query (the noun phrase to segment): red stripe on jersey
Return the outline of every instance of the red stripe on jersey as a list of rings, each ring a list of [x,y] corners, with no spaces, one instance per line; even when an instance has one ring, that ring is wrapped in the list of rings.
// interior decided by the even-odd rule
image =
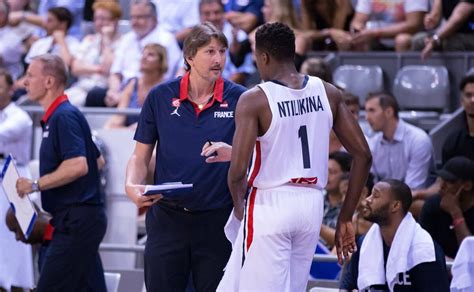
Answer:
[[[256,193],[257,188],[252,188],[249,199],[248,215],[247,226],[247,236],[246,249],[248,253],[248,251],[252,243],[253,239],[253,232],[254,234],[253,223],[254,208]]]
[[[317,184],[318,180],[318,178],[317,177],[305,178],[301,177],[299,178],[294,178],[290,179],[291,184],[292,183],[305,184]]]
[[[260,169],[261,163],[261,148],[260,141],[256,141],[255,148],[256,153],[255,157],[255,161],[253,163],[254,165],[253,170],[251,174],[249,179],[248,184],[251,187],[253,187],[253,183]]]

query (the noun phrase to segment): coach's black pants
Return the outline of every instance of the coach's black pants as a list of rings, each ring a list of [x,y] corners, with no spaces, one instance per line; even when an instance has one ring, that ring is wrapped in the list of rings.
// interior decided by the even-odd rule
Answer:
[[[185,291],[190,273],[192,273],[194,287],[197,292],[206,291],[215,291],[223,275],[223,270],[229,258],[232,248],[224,233],[224,226],[232,209],[231,206],[216,210],[192,212],[160,201],[149,209],[146,216],[147,241],[145,251],[145,284],[148,292],[169,291]]]
[[[36,292],[65,291],[106,291],[104,276],[104,272],[98,250],[99,245],[105,234],[107,223],[105,212],[103,206],[89,206],[84,205],[78,206],[70,207],[53,216],[53,224],[54,228],[53,238],[48,247],[37,288]]]

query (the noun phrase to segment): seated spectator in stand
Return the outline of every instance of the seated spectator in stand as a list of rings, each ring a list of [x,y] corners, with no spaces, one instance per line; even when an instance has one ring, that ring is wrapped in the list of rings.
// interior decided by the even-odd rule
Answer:
[[[429,4],[429,0],[399,0],[395,1],[375,0],[358,0],[355,15],[351,23],[351,31],[354,35],[352,41],[352,45],[358,49],[367,50],[371,49],[376,50],[381,50],[391,48],[394,41],[395,51],[400,52],[410,50],[412,37],[413,35],[421,30],[423,26],[423,19],[426,12],[428,12]],[[391,39],[387,43],[385,39]]]
[[[29,115],[21,109],[13,102],[11,100],[13,81],[12,76],[6,71],[0,68],[0,156],[4,158],[11,152],[14,156],[17,163],[21,165],[27,165],[30,159],[31,149],[32,127],[32,121]]]
[[[12,154],[19,165],[26,165],[29,160],[31,148],[32,126],[32,121],[28,114],[11,102],[11,97],[13,82],[11,75],[6,70],[0,69],[0,169],[3,169],[4,163],[3,159],[10,153]],[[15,241],[15,236],[9,231],[4,223],[5,217],[10,206],[3,189],[0,186],[0,291],[23,291],[23,289],[19,290],[12,289],[12,287],[19,287],[31,289],[34,287],[33,268],[31,261],[32,257],[32,252],[31,247]]]
[[[79,47],[79,41],[75,38],[69,35],[68,31],[72,24],[73,20],[73,16],[67,8],[63,7],[55,7],[49,9],[47,19],[45,23],[45,28],[48,35],[34,42],[25,58],[25,62],[29,64],[32,58],[36,56],[48,53],[56,54],[62,56],[61,52],[67,48],[69,49],[70,53],[74,55]],[[69,60],[63,60],[66,62]]]
[[[420,223],[442,247],[445,254],[451,258],[454,258],[461,243],[466,236],[472,236],[474,232],[474,162],[466,157],[459,156],[449,159],[437,175],[441,178],[441,186],[439,194],[430,197],[426,200],[421,213],[420,219]]]
[[[425,40],[425,45],[422,52],[421,57],[423,60],[429,58],[433,50],[437,49],[441,49],[444,51],[470,51],[474,50],[474,0],[458,0],[454,1],[450,0],[435,0],[435,6],[438,10],[441,5],[442,14],[446,21],[441,26],[433,35]],[[438,4],[442,1],[442,5]],[[438,24],[440,19],[437,19]]]
[[[464,156],[474,161],[474,74],[463,78],[460,83],[460,87],[461,95],[460,100],[465,113],[463,121],[463,126],[456,130],[448,134],[446,139],[442,148],[442,164],[444,165],[447,160],[456,156]],[[430,196],[438,193],[440,189],[440,179],[438,178],[434,184],[427,188],[414,191],[414,200],[424,200]]]
[[[371,93],[367,98],[365,104],[366,118],[372,129],[376,133],[368,140],[373,157],[373,161],[371,172],[374,176],[376,182],[385,179],[391,178],[400,180],[404,182],[413,190],[426,187],[430,171],[434,166],[432,143],[428,135],[422,130],[405,122],[399,118],[399,106],[394,96],[387,92]]]
[[[322,242],[331,250],[335,245],[335,232],[337,222],[344,198],[340,191],[339,185],[344,174],[350,171],[352,159],[351,155],[346,152],[335,152],[329,155],[328,168],[328,181],[325,189],[326,193],[324,197],[324,209],[320,235]]]
[[[223,32],[227,39],[230,47],[247,39],[246,33],[239,29],[234,29],[230,23],[224,18],[224,6],[220,0],[202,0],[199,4],[199,13],[201,22],[209,21],[217,28]],[[227,58],[224,69],[222,73],[223,78],[225,78],[240,84],[244,84],[249,74],[253,74],[255,70],[251,53],[247,53],[244,61],[241,65],[237,66],[233,63],[228,49],[226,52]]]
[[[362,119],[360,119],[360,102],[359,97],[353,94],[346,91],[343,91],[343,98],[344,102],[349,110],[350,110],[356,120],[359,121],[359,125],[367,139],[373,135],[373,132],[370,126],[366,120]]]
[[[316,57],[312,57],[305,59],[305,60],[302,64],[300,69],[300,73],[312,76],[318,77],[323,80],[330,83],[333,83],[332,74],[333,74],[331,69],[328,63],[323,60],[322,58]]]
[[[26,22],[37,26],[47,31],[48,30],[46,20],[51,8],[62,7],[67,8],[74,17],[71,22],[69,34],[79,40],[82,38],[82,33],[81,26],[83,15],[85,0],[39,0],[38,7],[38,14],[27,11],[17,11],[11,14],[9,18],[10,24],[14,26],[22,22]],[[39,32],[41,36],[44,36],[43,32]]]
[[[172,33],[181,45],[188,34],[189,34],[193,26],[199,24],[199,0],[182,0],[178,1],[162,0],[153,0],[153,2],[156,6],[162,28]]]
[[[75,55],[72,55],[67,46],[62,51],[62,56],[70,68],[71,73],[79,79],[66,90],[70,103],[77,106],[83,106],[88,92],[95,87],[106,89],[110,68],[114,59],[114,54],[122,35],[118,31],[118,22],[121,18],[122,12],[120,5],[114,1],[99,1],[93,4],[93,21],[95,33],[87,35],[82,41]]]
[[[4,1],[0,1],[0,68],[5,68],[13,77],[15,79],[22,75],[23,71],[22,56],[24,52],[23,46],[23,42],[28,38],[32,31],[28,32],[26,29],[19,29],[19,27],[14,27],[8,24],[8,19],[10,12],[9,4]]]
[[[301,0],[302,18],[302,33],[309,42],[309,49],[316,50],[349,50],[351,43],[351,36],[349,32],[349,25],[353,15],[353,9],[349,0]]]
[[[167,70],[167,63],[166,50],[163,46],[156,44],[147,44],[144,48],[141,59],[140,68],[141,76],[138,78],[132,78],[122,91],[120,101],[117,107],[118,109],[131,108],[136,108],[141,109],[146,98],[150,90],[155,86],[162,82],[164,74]],[[105,126],[105,128],[120,128],[127,127],[134,130],[136,128],[139,117],[135,116],[113,115],[108,121]]]
[[[449,283],[443,251],[431,237],[414,219],[409,210],[412,200],[412,195],[409,187],[403,182],[396,180],[384,180],[375,185],[370,196],[364,200],[363,215],[365,219],[374,223],[365,236],[359,240],[357,252],[353,255],[343,276],[340,287],[342,291],[351,291],[355,289],[361,291],[426,291],[449,292]]]
[[[262,11],[262,8],[264,4],[264,0],[252,0],[244,1],[232,0],[222,2],[225,3],[226,18],[233,27],[237,28],[249,33],[255,29],[264,22]]]
[[[374,185],[373,180],[373,175],[369,173],[366,183],[362,191],[358,205],[355,213],[353,217],[353,227],[354,225],[356,239],[360,238],[361,236],[365,235],[370,228],[373,223],[367,220],[363,217],[363,209],[364,207],[362,203],[371,193]],[[349,175],[350,174],[346,173],[341,180],[339,187],[340,192],[344,198],[347,193],[349,179]]]
[[[123,36],[115,53],[115,58],[112,65],[108,82],[108,89],[106,93],[99,90],[95,91],[91,91],[86,99],[86,106],[116,106],[120,99],[120,91],[123,84],[127,84],[129,79],[140,75],[140,63],[142,50],[144,46],[150,43],[156,43],[161,45],[166,48],[168,69],[164,76],[164,82],[175,76],[181,66],[181,51],[175,38],[171,33],[163,29],[158,23],[158,17],[155,5],[149,0],[133,0],[130,9],[130,17],[132,30]]]

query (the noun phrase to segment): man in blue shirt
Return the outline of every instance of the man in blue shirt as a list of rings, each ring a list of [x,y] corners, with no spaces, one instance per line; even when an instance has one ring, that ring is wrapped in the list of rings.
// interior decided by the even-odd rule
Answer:
[[[363,201],[362,215],[365,219],[374,223],[365,236],[359,240],[357,252],[352,257],[341,281],[341,291],[351,291],[355,289],[363,291],[449,291],[449,283],[444,254],[441,248],[436,244],[428,233],[417,224],[412,215],[408,211],[412,202],[412,196],[410,188],[404,183],[398,180],[383,180],[375,185],[370,196]]]
[[[151,206],[146,217],[147,240],[145,252],[145,283],[148,291],[184,291],[192,270],[193,283],[197,291],[215,291],[231,251],[231,246],[225,237],[223,229],[232,208],[232,202],[226,180],[229,163],[208,164],[201,155],[202,146],[209,141],[222,141],[231,145],[235,128],[234,113],[238,98],[246,89],[221,78],[221,74],[226,60],[227,41],[222,32],[208,22],[194,27],[185,41],[183,50],[187,72],[184,76],[155,87],[149,94],[143,106],[135,135],[136,147],[128,164],[126,179],[126,193],[138,207]],[[153,183],[178,182],[194,184],[192,190],[174,198],[158,195],[144,196],[144,183],[152,154],[156,145],[156,166]]]
[[[49,245],[36,291],[73,291],[80,290],[105,291],[105,282],[98,247],[105,233],[107,223],[104,208],[104,196],[100,190],[99,169],[104,163],[103,159],[92,140],[90,129],[83,115],[70,104],[64,92],[67,80],[67,69],[60,57],[48,54],[44,54],[33,58],[26,75],[25,84],[30,99],[40,103],[46,112],[42,119],[43,135],[40,151],[40,178],[34,181],[20,177],[17,182],[17,190],[20,196],[35,192],[41,191],[42,207],[52,215],[51,223],[54,227],[53,238]]]

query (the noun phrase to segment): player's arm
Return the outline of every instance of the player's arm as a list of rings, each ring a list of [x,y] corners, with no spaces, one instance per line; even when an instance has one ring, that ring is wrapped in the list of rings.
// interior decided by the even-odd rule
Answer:
[[[154,144],[147,144],[136,142],[136,147],[127,165],[126,173],[125,188],[127,195],[139,208],[152,205],[154,203],[162,197],[159,193],[158,195],[143,196],[145,186],[144,185],[147,175],[149,163],[154,149]]]
[[[325,83],[325,88],[330,102],[334,120],[333,129],[342,144],[353,157],[347,193],[343,203],[336,228],[336,245],[338,252],[338,257],[341,264],[343,255],[347,257],[349,253],[356,250],[355,237],[352,222],[352,217],[359,200],[360,195],[367,179],[371,164],[372,158],[370,150],[366,140],[358,123],[342,101],[342,97],[340,91],[330,84]]]
[[[244,203],[247,187],[247,171],[252,152],[258,133],[258,112],[261,107],[263,91],[256,87],[244,93],[243,93],[238,102],[235,117],[236,129],[233,140],[231,163],[228,175],[228,183],[234,205],[234,214],[241,221],[243,217]]]

